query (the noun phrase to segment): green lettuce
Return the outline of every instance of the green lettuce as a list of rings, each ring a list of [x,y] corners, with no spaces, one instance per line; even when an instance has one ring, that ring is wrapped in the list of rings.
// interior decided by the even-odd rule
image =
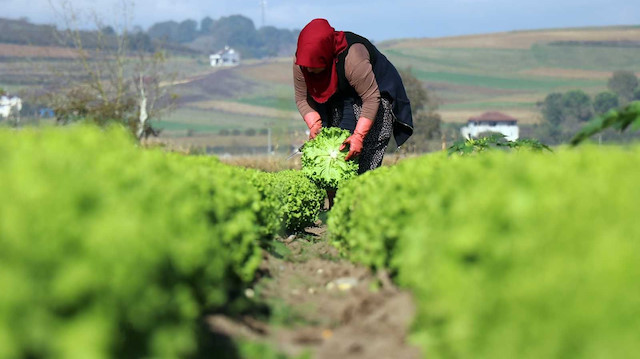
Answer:
[[[302,149],[302,172],[318,186],[325,189],[336,189],[344,182],[356,176],[357,176],[359,166],[356,161],[344,161],[348,152],[346,148],[341,152],[339,149],[343,142],[350,136],[350,132],[336,127],[330,128],[323,128],[319,134],[313,139],[307,142]]]

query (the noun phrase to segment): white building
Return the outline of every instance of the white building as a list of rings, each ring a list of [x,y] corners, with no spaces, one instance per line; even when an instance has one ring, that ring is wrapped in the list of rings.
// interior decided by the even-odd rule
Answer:
[[[19,121],[20,113],[22,109],[22,101],[19,97],[13,96],[14,97],[9,97],[3,94],[0,98],[0,120],[7,120],[11,116],[15,117],[17,121]]]
[[[210,55],[210,62],[211,66],[215,67],[220,66],[234,66],[239,65],[240,61],[240,56],[238,52],[231,48],[226,45],[224,49],[214,54]]]
[[[506,139],[513,142],[519,138],[519,130],[516,119],[500,112],[490,111],[479,116],[468,118],[467,125],[461,128],[461,132],[462,136],[468,139],[473,138],[477,138],[478,135],[485,132],[492,132],[504,134]]]

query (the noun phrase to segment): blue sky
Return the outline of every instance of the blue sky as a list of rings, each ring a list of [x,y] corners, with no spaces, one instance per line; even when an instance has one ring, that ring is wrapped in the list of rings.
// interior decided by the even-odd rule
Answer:
[[[298,0],[266,0],[265,24],[282,28],[299,29],[312,19],[318,17],[326,17],[336,29],[353,31],[376,41],[400,38],[439,37],[518,30],[609,25],[640,25],[640,0],[520,0],[369,0],[365,1],[341,0],[306,1]],[[146,29],[155,22],[170,20],[181,21],[187,19],[199,21],[206,16],[216,19],[222,16],[241,14],[252,19],[257,27],[262,26],[261,0],[66,0],[82,13],[95,12],[106,22],[111,22],[119,13],[122,3],[132,4],[132,23]],[[59,4],[65,0],[0,0],[1,17],[15,18],[26,17],[34,23],[55,23],[56,19],[50,3]]]

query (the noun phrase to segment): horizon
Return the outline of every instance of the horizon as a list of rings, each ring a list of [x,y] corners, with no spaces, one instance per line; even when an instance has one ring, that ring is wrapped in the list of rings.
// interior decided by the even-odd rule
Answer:
[[[578,0],[524,0],[515,4],[505,0],[450,0],[446,2],[414,0],[397,0],[392,7],[382,0],[370,0],[365,5],[355,0],[326,0],[321,4],[288,0],[268,0],[263,10],[260,0],[218,0],[213,4],[204,0],[187,0],[177,3],[170,0],[73,0],[65,2],[78,14],[80,19],[88,18],[95,12],[105,24],[128,22],[130,27],[138,26],[146,31],[154,24],[166,21],[180,22],[190,19],[200,23],[205,16],[214,19],[235,15],[240,15],[251,19],[257,29],[263,26],[273,26],[280,29],[299,30],[314,18],[326,18],[336,30],[352,31],[377,42],[399,39],[418,38],[440,38],[509,32],[578,28],[640,26],[640,4],[630,4],[625,0],[592,0],[587,4]],[[33,0],[28,4],[22,0],[0,0],[4,11],[3,17],[16,20],[24,17],[34,24],[60,25],[62,5],[66,0]],[[90,25],[92,21],[85,21]]]
[[[441,39],[461,37],[489,35],[505,33],[533,32],[548,31],[577,30],[602,29],[611,28],[640,28],[640,24],[616,24],[612,25],[592,25],[580,26],[558,27],[519,29],[504,30],[487,32],[464,33],[453,35],[436,36],[432,37],[427,36],[419,37],[406,37],[390,38],[382,40],[371,40],[379,43],[383,42],[403,40],[436,39]],[[56,26],[56,28],[61,29],[61,25],[50,22],[37,22],[26,17],[11,18],[13,17],[0,16],[0,19],[15,21],[26,21],[33,25],[47,25]],[[199,29],[201,19],[184,18],[186,19],[176,19],[162,20],[145,27],[135,24],[131,28],[141,27],[146,33],[154,24],[173,21],[179,23],[186,20],[197,20]],[[272,26],[279,29],[283,29],[291,31],[298,31],[301,29],[279,27],[274,25],[266,25],[266,27]],[[251,19],[244,14],[228,14],[220,17],[227,17],[239,15]],[[256,30],[262,26],[255,26]],[[221,19],[219,18],[211,18],[215,20]],[[86,29],[91,30],[88,26]]]

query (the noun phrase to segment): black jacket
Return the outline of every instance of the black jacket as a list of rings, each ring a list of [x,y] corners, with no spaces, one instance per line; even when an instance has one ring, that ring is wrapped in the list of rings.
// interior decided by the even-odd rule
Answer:
[[[373,71],[381,96],[388,98],[391,102],[396,119],[393,132],[397,145],[401,145],[413,134],[413,124],[410,103],[400,76],[397,70],[385,56],[366,38],[350,32],[344,32],[349,47],[338,56],[336,70],[338,77],[338,89],[328,102],[334,104],[342,102],[343,110],[343,119],[339,127],[353,131],[355,127],[355,116],[353,112],[353,102],[361,104],[361,100],[355,90],[349,83],[345,75],[345,60],[349,49],[353,44],[362,43],[368,50]],[[328,119],[325,111],[319,110],[324,122],[327,123]]]

